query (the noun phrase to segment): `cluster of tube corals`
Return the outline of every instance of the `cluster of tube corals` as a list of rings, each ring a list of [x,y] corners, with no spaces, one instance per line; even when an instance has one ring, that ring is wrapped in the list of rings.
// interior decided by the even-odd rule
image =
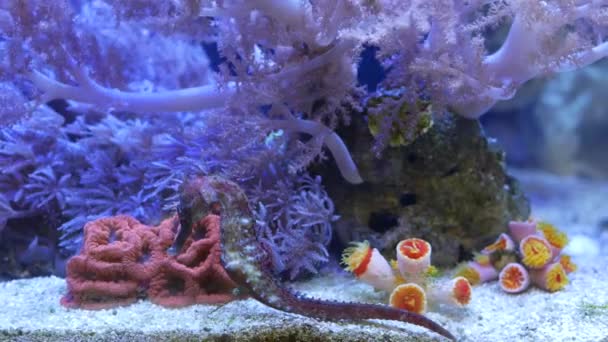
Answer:
[[[509,234],[502,233],[498,239],[475,256],[474,260],[460,266],[456,273],[457,277],[464,277],[473,285],[495,280],[498,280],[500,288],[508,293],[519,293],[524,291],[532,285],[550,292],[554,292],[563,289],[568,283],[568,274],[576,270],[576,266],[568,255],[560,254],[568,241],[566,234],[548,223],[534,220],[520,222],[514,221],[509,223]]]
[[[426,241],[416,238],[411,238],[400,241],[396,248],[397,260],[393,260],[389,263],[376,248],[372,248],[367,241],[355,243],[343,252],[342,260],[346,270],[350,271],[360,280],[372,286],[376,289],[385,291],[390,294],[389,304],[394,307],[421,314],[427,311],[428,304],[437,305],[447,305],[457,307],[462,307],[468,304],[471,299],[472,290],[470,282],[462,276],[442,281],[436,278],[437,270],[431,264],[431,245]]]

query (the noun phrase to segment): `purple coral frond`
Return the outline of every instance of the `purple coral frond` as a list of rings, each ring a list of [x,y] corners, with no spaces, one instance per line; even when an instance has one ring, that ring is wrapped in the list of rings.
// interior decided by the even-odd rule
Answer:
[[[48,203],[54,200],[56,201],[60,209],[64,209],[66,205],[66,192],[71,182],[71,174],[63,174],[58,178],[54,170],[48,165],[37,170],[29,176],[28,184],[24,185],[24,189],[26,190],[25,199],[33,208],[42,208],[48,205]]]
[[[256,222],[256,229],[258,238],[270,252],[276,272],[285,274],[292,280],[300,276],[310,274],[316,274],[321,266],[327,262],[329,256],[327,250],[332,234],[332,222],[339,218],[334,213],[334,205],[322,186],[321,177],[312,177],[305,174],[294,178],[288,178],[276,183],[270,188],[266,188],[258,181],[250,198],[256,206],[253,211]]]
[[[362,183],[363,181],[353,160],[348,149],[340,136],[327,127],[320,123],[308,120],[298,119],[291,119],[287,120],[274,120],[272,126],[277,128],[284,129],[289,131],[306,133],[323,140],[324,145],[328,148],[332,155],[340,172],[345,179],[351,183],[356,184]]]
[[[101,108],[141,112],[164,112],[199,111],[223,106],[232,93],[231,89],[226,89],[222,92],[218,91],[216,86],[211,85],[168,91],[150,93],[140,92],[129,92],[103,87],[90,78],[85,68],[78,65],[68,54],[72,73],[79,86],[68,85],[53,79],[36,70],[32,71],[28,77],[43,93],[45,103],[54,99],[67,99],[97,106]]]

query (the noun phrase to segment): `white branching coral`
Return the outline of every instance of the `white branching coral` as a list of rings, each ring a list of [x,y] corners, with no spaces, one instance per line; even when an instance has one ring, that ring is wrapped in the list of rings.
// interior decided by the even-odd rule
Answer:
[[[41,94],[39,100],[65,99],[109,110],[141,113],[214,111],[259,116],[262,131],[281,129],[294,139],[302,141],[292,169],[303,170],[325,146],[334,158],[344,178],[353,183],[363,181],[340,136],[333,131],[340,125],[349,123],[351,113],[360,109],[363,91],[357,81],[357,64],[360,51],[366,46],[376,46],[387,73],[381,89],[399,91],[410,106],[420,99],[431,102],[433,111],[451,110],[465,117],[478,118],[498,101],[511,98],[523,83],[537,76],[580,68],[607,56],[606,27],[608,20],[608,0],[407,0],[214,0],[133,1],[93,0],[49,2],[31,0],[5,2],[0,7],[0,33],[7,38],[0,45],[13,65],[2,69],[0,75],[25,75]],[[127,27],[142,40],[170,37],[176,41],[216,42],[220,59],[219,72],[201,74],[202,83],[196,87],[191,81],[184,87],[158,85],[145,92],[133,87],[137,73],[108,77],[104,70],[123,68],[136,62],[152,66],[138,53],[139,61],[122,60],[100,52],[109,44],[101,39],[107,30],[122,31]],[[496,49],[489,48],[488,34],[507,27],[508,34]],[[107,18],[96,30],[87,26],[87,15]],[[182,75],[193,72],[191,62],[177,69]],[[198,72],[211,68],[203,61]],[[154,83],[164,83],[157,77]]]

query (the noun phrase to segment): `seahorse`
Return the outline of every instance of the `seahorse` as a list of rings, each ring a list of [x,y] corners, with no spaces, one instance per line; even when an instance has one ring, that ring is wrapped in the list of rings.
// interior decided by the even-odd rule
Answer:
[[[230,276],[240,288],[245,289],[251,297],[268,306],[278,310],[329,321],[346,320],[382,319],[400,321],[424,327],[449,339],[455,341],[455,337],[448,331],[437,323],[422,315],[384,305],[333,301],[310,298],[286,288],[272,271],[269,248],[258,241],[254,227],[254,222],[247,197],[238,184],[218,176],[198,176],[187,179],[182,186],[180,202],[181,207],[190,209],[185,211],[194,217],[183,222],[196,222],[206,215],[220,212],[221,222],[221,244],[222,250],[221,261]]]

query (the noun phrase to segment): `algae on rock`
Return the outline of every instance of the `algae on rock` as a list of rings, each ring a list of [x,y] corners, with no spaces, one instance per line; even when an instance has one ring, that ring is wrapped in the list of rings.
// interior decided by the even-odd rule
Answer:
[[[506,173],[505,154],[492,139],[486,138],[479,122],[447,113],[433,116],[434,123],[430,129],[407,146],[387,148],[379,159],[374,155],[370,148],[373,138],[363,118],[357,119],[341,134],[349,148],[364,180],[364,184],[352,185],[347,183],[329,167],[323,167],[322,171],[328,192],[334,201],[341,218],[336,224],[337,237],[345,244],[354,240],[368,240],[386,255],[393,255],[396,244],[404,238],[419,237],[428,240],[433,248],[433,263],[440,266],[453,265],[468,254],[490,242],[500,233],[504,231],[509,220],[528,218],[530,210],[528,201],[519,188],[517,181]]]

